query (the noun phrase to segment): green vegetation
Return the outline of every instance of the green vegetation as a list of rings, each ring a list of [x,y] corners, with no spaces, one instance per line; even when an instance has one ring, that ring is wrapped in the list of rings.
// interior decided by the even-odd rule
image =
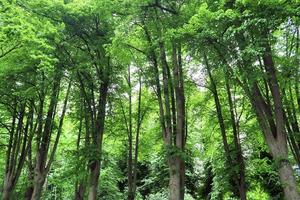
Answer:
[[[222,199],[261,200],[278,199],[299,200],[300,142],[300,1],[293,0],[97,0],[1,0],[0,6],[0,197],[4,200],[59,200],[77,199],[100,200],[218,200]]]

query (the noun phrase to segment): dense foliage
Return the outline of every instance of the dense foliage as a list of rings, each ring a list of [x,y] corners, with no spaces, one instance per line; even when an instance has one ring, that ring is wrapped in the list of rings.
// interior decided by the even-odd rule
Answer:
[[[47,199],[160,200],[237,199],[261,200],[276,199],[299,200],[300,150],[300,2],[296,0],[101,0],[1,0],[0,5],[0,196],[3,200],[25,199],[32,200]]]

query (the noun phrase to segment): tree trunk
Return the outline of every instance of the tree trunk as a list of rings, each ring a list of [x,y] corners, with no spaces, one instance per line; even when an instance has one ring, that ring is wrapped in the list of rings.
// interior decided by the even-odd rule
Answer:
[[[278,167],[279,174],[284,191],[285,197],[285,199],[290,200],[299,200],[299,195],[297,187],[297,183],[295,178],[293,170],[290,163],[287,161],[284,161],[280,162]]]
[[[84,194],[85,188],[83,184],[83,183],[80,182],[78,186],[76,186],[75,191],[75,200],[84,200]]]
[[[161,37],[161,28],[159,23],[157,29],[159,35],[158,50],[162,71],[162,90],[161,87],[160,78],[156,53],[154,49],[151,49],[148,56],[149,60],[153,65],[154,69],[154,77],[156,88],[156,93],[158,100],[161,126],[163,137],[165,148],[173,148],[177,150],[179,154],[184,153],[185,139],[185,105],[184,88],[180,45],[173,41],[172,45],[173,77],[174,82],[172,81],[172,77],[169,65],[167,61],[167,57],[164,42]],[[184,190],[185,164],[183,158],[175,154],[168,155],[168,161],[170,177],[169,182],[169,200],[184,200]],[[151,36],[144,21],[142,21],[146,37],[149,44],[153,47]],[[156,15],[158,24],[160,20]]]
[[[33,192],[33,188],[34,190],[33,186],[29,186],[31,187],[27,187],[24,195],[24,199],[27,200],[31,200],[31,199]]]
[[[138,102],[138,107],[136,131],[135,149],[134,154],[133,171],[133,189],[134,197],[135,199],[135,195],[137,186],[137,172],[138,162],[139,144],[139,138],[141,126],[143,120],[144,114],[145,116],[146,111],[142,114],[141,110],[142,96],[142,86],[141,73],[140,71],[139,78],[139,85]]]
[[[178,156],[173,156],[168,159],[169,164],[170,182],[169,180],[170,195],[169,199],[172,200],[183,200],[184,198],[184,187],[182,187],[182,171],[183,163],[182,159]]]
[[[184,150],[186,141],[186,131],[185,133],[186,128],[185,124],[186,120],[186,116],[184,86],[184,79],[182,66],[181,49],[181,45],[179,42],[173,41],[173,68],[174,85],[175,89],[176,103],[176,125],[172,124],[177,128],[174,130],[175,138],[175,146],[179,149],[182,154],[184,154]],[[185,162],[182,156],[178,155],[180,156],[176,156],[176,170],[179,174],[179,184],[180,184],[178,189],[180,193],[179,197],[182,200],[184,199],[185,189]]]
[[[296,35],[297,33],[296,40],[296,52],[295,52],[297,56],[295,56],[295,58],[296,62],[295,62],[297,66],[296,68],[295,79],[295,92],[297,103],[299,113],[300,111],[300,92],[299,83],[300,79],[299,75],[300,67],[300,55],[299,57],[300,53],[299,51],[300,47],[299,49],[300,43],[300,37],[299,28],[297,25],[296,30]]]
[[[239,126],[239,122],[236,119],[236,115],[234,111],[234,106],[229,82],[230,78],[228,71],[225,68],[225,82],[229,107],[230,112],[232,129],[234,141],[236,156],[235,165],[238,166],[238,184],[239,196],[241,200],[246,200],[246,191],[245,172],[245,168],[244,159],[242,154],[242,150],[240,142],[238,126]]]
[[[100,155],[96,155],[97,157],[93,160],[90,162],[89,167],[90,173],[90,177],[88,193],[88,200],[96,200],[97,198],[97,191],[100,173],[101,166],[101,157],[102,145],[104,129],[105,120],[106,112],[106,106],[108,87],[108,80],[104,78],[103,82],[100,87],[99,92],[100,94],[98,104],[98,111],[96,119],[96,123],[93,136],[93,143],[98,153],[99,151]]]
[[[206,68],[211,84],[211,90],[213,94],[214,98],[215,106],[216,108],[218,121],[222,138],[222,141],[225,153],[226,159],[229,164],[231,164],[232,160],[231,159],[229,145],[227,140],[226,131],[225,125],[221,108],[221,106],[217,89],[217,87],[211,72],[210,66],[207,59],[206,54],[204,54],[204,59]]]
[[[31,198],[31,200],[40,200],[42,195],[42,191],[45,180],[44,175],[43,176],[41,172],[39,172],[35,171],[35,174],[33,188],[33,192]]]
[[[6,175],[4,183],[2,198],[2,200],[10,200],[10,199],[12,192],[12,182],[10,178]]]
[[[76,180],[75,187],[75,200],[83,200],[84,198],[85,187],[83,181],[84,180]],[[83,123],[84,117],[83,111],[84,106],[81,106],[80,111],[80,119],[78,135],[76,145],[77,155],[79,159],[79,155],[81,139]],[[82,103],[84,104],[83,101]]]
[[[247,79],[244,83],[240,83],[250,100],[253,108],[256,114],[258,122],[263,132],[265,140],[273,157],[275,162],[281,164],[281,162],[285,162],[285,166],[279,166],[278,171],[281,182],[286,189],[284,189],[284,193],[285,199],[300,199],[300,196],[297,190],[297,187],[290,163],[288,161],[288,154],[287,141],[285,129],[284,114],[279,84],[276,73],[277,73],[275,65],[273,61],[271,47],[269,41],[269,30],[262,30],[262,36],[264,43],[262,47],[264,48],[263,63],[267,79],[267,83],[271,93],[270,98],[271,102],[267,102],[263,96],[256,80]],[[245,73],[245,72],[249,73],[253,72],[252,67],[252,61],[247,58],[242,57],[243,62],[243,66],[239,66],[240,72]],[[244,50],[246,41],[243,35],[238,38],[240,50]],[[282,176],[284,170],[289,170],[285,173],[288,173],[286,177]],[[248,80],[250,86],[246,84]]]
[[[281,181],[284,187],[285,198],[291,200],[300,199],[300,197],[295,179],[292,168],[288,160],[288,154],[286,134],[285,132],[284,113],[281,96],[279,88],[279,85],[276,74],[276,69],[273,62],[271,48],[268,42],[266,42],[265,47],[265,54],[263,55],[263,59],[266,71],[268,76],[268,80],[270,88],[274,103],[274,113],[276,125],[276,138],[278,146],[275,151],[273,147],[271,149],[274,157],[279,159],[279,173]],[[282,152],[276,152],[276,150],[280,151]],[[282,157],[276,157],[280,155]]]
[[[34,176],[33,191],[32,195],[31,200],[39,200],[42,195],[42,189],[52,161],[47,164],[47,160],[49,147],[51,140],[51,136],[53,129],[53,123],[56,112],[56,108],[58,103],[58,98],[61,81],[61,71],[56,68],[55,74],[53,78],[53,83],[51,93],[50,101],[45,121],[44,128],[43,123],[42,117],[39,123],[38,133],[36,138],[37,140],[37,145],[35,162]],[[43,108],[41,108],[39,112],[42,112]],[[43,104],[41,101],[41,107]],[[53,155],[49,156],[52,157]]]
[[[172,43],[172,53],[173,75],[174,83],[171,78],[169,66],[167,62],[165,48],[164,44],[161,40],[159,43],[160,57],[162,65],[163,84],[163,88],[165,104],[165,113],[164,120],[166,125],[165,130],[165,136],[164,141],[167,148],[175,148],[178,154],[184,153],[185,139],[185,105],[184,88],[183,75],[181,61],[181,53],[180,44],[177,44],[174,40]],[[168,161],[170,177],[169,184],[170,200],[184,200],[185,186],[184,182],[185,180],[185,164],[183,159],[180,155],[172,154],[168,156]],[[174,91],[176,97],[174,97]]]
[[[132,114],[132,93],[131,76],[130,65],[128,68],[128,77],[127,81],[129,89],[128,95],[129,101],[129,107],[128,126],[128,143],[129,147],[128,152],[127,170],[128,186],[128,195],[127,199],[130,200],[134,200],[133,185],[133,143],[133,137]],[[125,116],[124,116],[125,118],[127,117]]]
[[[28,163],[28,184],[29,184],[26,189],[25,191],[24,198],[26,200],[30,200],[33,192],[34,173],[34,167],[32,163],[32,152],[31,147],[30,145],[27,153]]]
[[[232,157],[226,131],[225,123],[222,110],[222,106],[220,101],[216,83],[213,77],[209,63],[206,55],[204,52],[204,60],[207,71],[211,84],[211,90],[213,94],[216,108],[218,121],[220,129],[222,140],[223,145],[225,154],[226,162],[228,168],[238,166],[238,173],[231,171],[232,175],[232,179],[234,183],[233,186],[233,193],[241,199],[244,200],[246,199],[246,192],[245,177],[244,166],[241,148],[239,141],[238,134],[237,125],[235,121],[235,117],[232,99],[231,93],[228,80],[228,74],[226,70],[224,71],[226,76],[225,78],[228,101],[231,119],[231,123],[233,131],[234,141],[235,146],[236,150],[236,160]]]
[[[15,113],[13,115],[13,120],[12,127],[10,135],[9,143],[9,147],[7,151],[7,158],[5,174],[2,199],[8,199],[10,198],[20,176],[25,160],[28,149],[31,144],[32,134],[29,135],[29,127],[32,126],[33,111],[32,106],[29,110],[28,115],[26,115],[26,103],[22,103],[20,109],[18,113],[18,123],[16,125]],[[26,117],[26,124],[24,127],[24,120]],[[17,129],[14,128],[15,124]]]
[[[96,200],[97,198],[97,191],[99,179],[100,171],[100,161],[98,160],[96,160],[92,162],[90,166],[90,180],[89,187],[88,200]]]

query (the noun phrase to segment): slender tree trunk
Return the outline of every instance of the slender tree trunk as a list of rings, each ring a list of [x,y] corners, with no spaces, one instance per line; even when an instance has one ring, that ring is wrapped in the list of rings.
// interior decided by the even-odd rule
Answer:
[[[162,69],[163,89],[164,98],[165,114],[164,118],[165,124],[165,132],[166,130],[165,139],[165,145],[167,145],[172,146],[174,141],[173,140],[174,136],[172,132],[173,128],[172,123],[172,118],[170,100],[170,99],[169,78],[167,74],[168,69],[169,71],[169,66],[166,59],[165,47],[163,42],[161,40],[159,43],[160,54],[160,58],[162,65]]]
[[[137,175],[138,159],[139,147],[139,143],[140,131],[143,118],[143,117],[145,113],[142,115],[141,107],[142,99],[142,87],[141,74],[139,74],[139,85],[138,102],[138,107],[137,120],[136,131],[135,148],[134,154],[133,171],[133,188],[134,198],[135,198],[137,186]]]
[[[284,118],[286,126],[286,130],[288,135],[287,136],[287,140],[293,155],[295,160],[300,168],[300,157],[299,142],[298,145],[295,139],[295,134],[296,134],[300,134],[296,132],[296,133],[291,129],[291,126],[287,116],[284,113]]]
[[[300,111],[300,92],[299,88],[300,74],[299,76],[300,68],[300,57],[299,53],[300,39],[299,27],[297,25],[296,30],[296,52],[295,52],[297,56],[295,58],[296,62],[295,63],[297,67],[296,66],[295,81],[295,92],[298,108],[299,113]]]
[[[134,200],[133,185],[133,144],[132,125],[132,91],[131,80],[131,76],[130,65],[128,68],[128,79],[127,79],[129,90],[128,94],[129,98],[129,107],[128,126],[128,149],[128,154],[127,169],[128,187],[128,195],[127,199],[130,200]],[[126,117],[125,115],[124,117]]]
[[[236,156],[236,163],[235,163],[238,167],[238,184],[239,196],[241,200],[246,200],[246,191],[245,172],[245,168],[244,159],[242,154],[242,150],[239,137],[238,123],[236,120],[233,103],[231,91],[230,92],[229,76],[228,72],[225,68],[225,82],[228,100],[229,107],[231,119],[231,122],[233,134]]]
[[[33,193],[32,194],[31,200],[37,200],[41,199],[43,187],[48,173],[52,164],[58,144],[62,130],[64,118],[66,112],[68,99],[70,91],[71,85],[71,80],[69,83],[63,105],[62,113],[60,117],[57,133],[54,142],[52,149],[50,153],[49,160],[48,157],[49,149],[51,141],[51,137],[53,130],[53,126],[54,120],[56,113],[56,108],[58,103],[58,99],[59,91],[61,80],[61,75],[59,71],[56,71],[54,78],[54,82],[53,84],[51,97],[46,119],[45,121],[44,130],[41,135],[37,139],[37,146],[36,161],[34,173]]]
[[[159,107],[159,115],[161,128],[163,136],[164,141],[165,139],[167,134],[166,130],[165,117],[165,113],[163,105],[162,92],[160,81],[158,65],[158,61],[155,50],[152,48],[151,48],[149,53],[148,58],[153,67],[154,80],[156,88],[156,93],[158,101]],[[146,37],[147,41],[151,47],[153,44],[151,36],[149,31],[146,25],[144,20],[142,20],[143,27]]]
[[[28,167],[28,184],[29,184],[26,189],[25,191],[24,198],[26,200],[30,200],[33,192],[34,173],[34,168],[32,162],[32,152],[31,147],[30,145],[27,153]]]
[[[75,200],[83,200],[84,198],[84,193],[85,189],[82,180],[76,180],[75,187]],[[84,120],[83,113],[83,107],[85,106],[81,106],[80,111],[80,119],[78,135],[76,145],[76,147],[78,159],[80,155],[79,154],[81,138],[82,134],[83,120]]]
[[[96,158],[90,162],[89,168],[90,172],[90,176],[88,194],[88,200],[96,200],[97,198],[97,191],[100,173],[101,166],[101,159],[102,143],[104,130],[104,126],[106,113],[106,104],[108,88],[108,80],[102,80],[105,81],[101,84],[99,92],[100,94],[98,104],[99,104],[98,109],[98,111],[96,119],[96,123],[93,138],[93,144],[97,150],[100,154],[101,155],[97,155],[97,158]]]
[[[7,162],[3,188],[3,192],[2,199],[10,198],[19,178],[25,161],[26,155],[31,144],[31,140],[33,135],[28,133],[32,126],[33,114],[33,109],[31,106],[27,115],[26,114],[26,103],[22,103],[18,113],[18,117],[15,116],[17,108],[14,112],[13,120],[12,126],[17,126],[12,128],[11,130],[9,146],[7,156]],[[25,117],[26,118],[26,122],[25,126],[23,126]],[[16,117],[18,118],[18,122],[16,125]]]
[[[17,112],[17,103],[14,103],[13,110],[12,118],[11,129],[9,135],[9,141],[8,148],[6,154],[6,165],[4,181],[2,199],[5,200],[9,200],[9,198],[12,188],[12,170],[10,166],[11,166],[11,157],[13,156],[12,154],[13,144],[15,132],[15,127],[18,113]]]
[[[227,137],[225,123],[222,111],[222,108],[218,92],[216,83],[211,72],[211,70],[206,54],[204,54],[204,60],[208,74],[211,84],[211,90],[213,94],[216,108],[218,121],[220,128],[222,140],[223,145],[226,159],[226,163],[228,167],[235,166],[239,167],[239,173],[233,172],[232,177],[234,184],[234,190],[235,195],[239,197],[240,199],[245,200],[246,198],[245,176],[244,173],[244,166],[241,149],[239,142],[237,128],[235,120],[234,110],[232,100],[229,84],[227,79],[225,79],[226,83],[226,87],[228,98],[229,107],[231,116],[231,122],[233,130],[234,140],[235,145],[236,149],[236,154],[237,160],[235,161],[232,157]],[[229,75],[226,73],[225,71],[225,75]]]
[[[206,67],[209,77],[211,84],[211,88],[214,98],[216,109],[217,113],[218,121],[220,128],[222,139],[222,141],[224,148],[226,158],[229,165],[233,162],[232,161],[230,154],[230,150],[226,134],[226,130],[222,112],[221,105],[217,89],[217,87],[211,72],[210,66],[207,59],[206,55],[204,55],[204,58]]]

